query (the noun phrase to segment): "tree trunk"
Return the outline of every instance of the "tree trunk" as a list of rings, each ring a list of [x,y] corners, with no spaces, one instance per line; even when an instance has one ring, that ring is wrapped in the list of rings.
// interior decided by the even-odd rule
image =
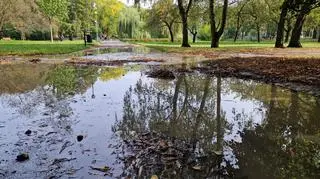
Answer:
[[[221,114],[221,77],[222,76],[218,75],[217,80],[217,101],[216,106],[217,124],[217,151],[222,153],[223,151],[223,135],[224,137],[223,130],[223,126]]]
[[[317,39],[317,28],[314,28],[312,35],[312,39]]]
[[[216,31],[217,31],[216,29],[214,7],[214,0],[209,0],[209,13],[210,21],[211,37],[211,48],[217,48],[219,44],[217,44],[216,39],[216,35],[217,35]]]
[[[260,25],[257,25],[257,40],[259,44],[261,42],[260,31]]]
[[[179,13],[181,17],[182,23],[182,36],[183,34],[182,45],[180,46],[185,47],[192,47],[189,45],[188,38],[188,14],[190,9],[192,5],[193,0],[189,0],[188,4],[186,8],[184,6],[183,0],[178,0],[178,3]]]
[[[318,41],[320,44],[320,31],[319,33]]]
[[[234,42],[236,42],[238,38],[239,32],[241,27],[240,22],[240,16],[238,13],[237,23],[236,30],[234,38]]]
[[[297,17],[296,19],[296,23],[295,24],[292,32],[290,41],[288,47],[299,48],[303,47],[302,46],[300,42],[300,39],[303,26],[305,19],[305,15],[304,13],[300,13]]]
[[[193,38],[193,43],[196,43],[197,32],[193,33],[192,32]]]
[[[172,30],[172,26],[168,26],[168,28],[170,35],[170,39],[173,44],[174,41],[174,35]]]
[[[239,30],[237,28],[235,34],[234,38],[234,42],[236,42],[238,38]]]
[[[172,102],[172,119],[175,120],[177,119],[177,112],[178,114],[177,109],[178,100],[180,89],[181,84],[182,82],[182,76],[178,76],[177,82],[176,83],[175,90]]]
[[[209,0],[209,12],[211,31],[211,48],[218,48],[219,46],[219,42],[222,35],[223,34],[226,23],[227,18],[228,0],[224,0],[224,2],[222,14],[222,18],[220,28],[221,29],[217,30],[215,18],[214,5],[215,0]]]
[[[287,16],[288,12],[288,6],[289,0],[285,0],[282,5],[280,17],[278,24],[277,31],[275,46],[275,48],[282,48],[284,47],[284,43],[283,38],[284,40],[284,34],[285,20]]]
[[[21,40],[26,40],[26,34],[23,29],[21,32]]]
[[[187,16],[184,12],[184,14],[180,16],[182,16],[182,32],[183,34],[182,45],[180,46],[185,47],[191,47],[188,41],[188,25],[187,20]]]
[[[207,98],[209,93],[209,87],[211,79],[209,76],[206,78],[205,85],[203,90],[203,94],[200,105],[198,112],[197,110],[197,115],[195,119],[195,123],[192,134],[193,137],[192,138],[193,149],[195,150],[197,141],[197,133],[199,126],[201,122],[201,119],[203,119],[203,115],[206,103]]]
[[[50,29],[51,41],[53,44],[53,29],[51,19],[50,21]]]
[[[85,47],[87,44],[86,35],[86,31],[83,31],[83,36]]]
[[[285,43],[288,43],[289,42],[289,38],[292,30],[292,28],[291,24],[288,23],[288,27],[286,28],[288,28],[286,32],[285,41]]]

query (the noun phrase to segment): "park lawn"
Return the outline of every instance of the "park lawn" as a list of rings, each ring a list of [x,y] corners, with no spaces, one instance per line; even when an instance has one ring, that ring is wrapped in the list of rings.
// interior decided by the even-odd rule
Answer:
[[[11,55],[19,55],[23,56],[38,55],[46,55],[61,54],[65,54],[83,50],[90,47],[91,45],[84,46],[84,45],[83,41],[79,40],[73,41],[65,40],[67,41],[56,41],[52,43],[49,41],[20,41],[16,40],[10,41],[4,41],[0,40],[0,56]]]
[[[210,41],[199,41],[195,43],[191,43],[189,44],[193,47],[189,49],[187,48],[178,48],[182,45],[181,44],[180,42],[176,42],[172,43],[171,42],[155,41],[128,41],[135,44],[146,46],[160,50],[164,52],[183,52],[193,50],[198,50],[202,49],[203,50],[207,49],[207,50],[211,49],[210,46]],[[239,41],[235,42],[231,41],[227,40],[229,41],[221,41],[220,44],[220,48],[214,49],[216,51],[233,50],[247,49],[251,50],[249,49],[266,48],[264,49],[273,48],[274,46],[274,41],[269,40],[265,40],[260,43],[259,43],[255,41]],[[302,41],[302,43],[303,47],[308,48],[320,48],[320,43],[311,41]]]
[[[274,41],[269,41],[265,40],[260,43],[253,41],[238,41],[235,43],[232,41],[221,41],[219,48],[210,48],[210,41],[199,41],[194,44],[190,42],[191,48],[181,48],[180,42],[174,42],[174,43],[162,41],[154,41],[128,41],[131,43],[141,45],[158,50],[163,52],[170,53],[179,53],[187,55],[202,55],[210,59],[215,59],[218,57],[225,57],[238,56],[242,54],[246,54],[252,56],[259,56],[263,55],[270,56],[282,56],[287,58],[294,57],[312,57],[320,58],[320,43],[309,40],[302,40],[303,48],[284,48],[282,49],[274,48]]]

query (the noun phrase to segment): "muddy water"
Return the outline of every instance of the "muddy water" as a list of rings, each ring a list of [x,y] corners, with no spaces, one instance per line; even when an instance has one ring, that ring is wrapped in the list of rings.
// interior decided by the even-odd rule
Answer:
[[[176,80],[151,79],[145,76],[141,67],[118,67],[114,68],[80,67],[43,64],[0,65],[0,178],[136,178],[141,177],[149,178],[152,174],[164,178],[211,178],[219,176],[226,178],[238,177],[247,178],[319,178],[320,172],[320,100],[312,96],[261,83],[230,78],[211,77],[199,74],[176,74]],[[158,164],[164,161],[150,162],[137,157],[129,162],[123,158],[134,155],[135,151],[126,148],[128,142],[139,134],[149,131],[174,138],[194,146],[190,152],[192,162],[175,161],[175,165]],[[31,158],[24,162],[16,162],[16,155],[26,152]],[[101,168],[105,166],[112,168],[107,172],[96,171],[92,167]],[[79,135],[85,136],[81,142],[76,141]],[[221,159],[216,161],[212,154],[218,155]],[[30,135],[24,134],[28,130],[32,131]],[[150,161],[155,161],[150,157]]]
[[[206,60],[204,57],[200,56],[181,55],[177,54],[170,54],[161,52],[156,50],[141,46],[129,46],[111,47],[106,47],[104,46],[78,53],[72,54],[79,57],[83,59],[92,60],[116,61],[130,61],[134,63],[135,60],[138,60],[152,61],[147,64],[159,64],[159,62],[151,62],[154,61],[164,61],[160,63],[164,63],[174,64],[181,63],[193,63],[201,61]]]

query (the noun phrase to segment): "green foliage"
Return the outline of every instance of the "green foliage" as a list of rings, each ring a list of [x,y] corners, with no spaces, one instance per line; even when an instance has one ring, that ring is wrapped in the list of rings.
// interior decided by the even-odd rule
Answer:
[[[203,25],[201,28],[200,27],[198,38],[201,40],[206,41],[210,40],[211,36],[210,25],[208,24]]]
[[[35,30],[31,32],[32,33],[27,34],[26,39],[29,40],[50,40],[50,33],[49,31],[45,31]]]
[[[102,30],[107,36],[107,37],[116,36],[117,36],[118,29],[119,25],[119,18],[121,10],[125,7],[124,6],[120,1],[116,0],[98,0],[97,3],[97,13],[99,24],[99,25]]]
[[[11,39],[20,40],[21,38],[21,34],[13,25],[9,24],[5,24],[2,28],[2,30],[1,30],[3,34],[1,34],[5,37],[10,37]]]
[[[112,79],[118,79],[122,77],[122,76],[126,74],[126,70],[122,67],[118,67],[116,68],[106,68],[102,69],[102,71],[100,75],[100,79],[103,81],[108,81]]]
[[[97,68],[91,67],[86,67],[82,68],[73,66],[59,66],[61,65],[57,66],[48,74],[48,78],[46,80],[47,84],[52,88],[57,97],[63,97],[76,93],[81,93],[85,92],[88,87],[95,83],[96,80],[98,75]]]
[[[118,34],[120,38],[134,38],[138,39],[151,37],[150,36],[150,34],[143,29],[145,22],[143,21],[139,12],[138,9],[131,7],[126,7],[121,10],[119,18],[119,25]]]
[[[179,12],[177,7],[172,0],[161,0],[159,1],[158,1],[153,5],[151,10],[149,10],[149,13],[147,21],[148,26],[154,27],[153,28],[153,30],[157,31],[161,36],[161,31],[165,31],[163,27],[167,27],[165,29],[166,36],[170,36],[170,30],[172,34],[172,41],[173,39],[174,33],[177,28],[178,30],[178,26],[175,24],[178,24],[180,20],[179,19]]]
[[[52,21],[54,17],[55,18],[62,18],[66,16],[67,14],[68,1],[66,0],[39,0],[37,1],[38,5],[44,14],[48,17],[49,21]]]

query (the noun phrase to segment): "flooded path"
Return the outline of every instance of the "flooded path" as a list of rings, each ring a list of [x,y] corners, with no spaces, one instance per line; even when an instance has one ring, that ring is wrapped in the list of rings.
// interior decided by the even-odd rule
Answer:
[[[175,79],[169,80],[150,78],[144,73],[150,69],[143,65],[131,65],[112,67],[78,66],[55,64],[20,64],[0,65],[0,178],[149,178],[153,175],[163,178],[279,178],[320,178],[320,120],[320,99],[304,93],[298,93],[287,89],[253,81],[219,77],[195,73],[188,74],[174,73]],[[95,56],[103,59],[108,56],[126,52],[110,49],[110,52]],[[20,163],[15,158],[20,154],[27,154],[30,159]]]

